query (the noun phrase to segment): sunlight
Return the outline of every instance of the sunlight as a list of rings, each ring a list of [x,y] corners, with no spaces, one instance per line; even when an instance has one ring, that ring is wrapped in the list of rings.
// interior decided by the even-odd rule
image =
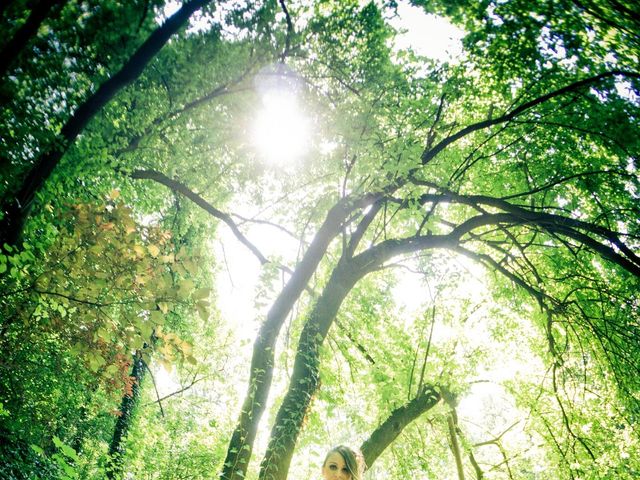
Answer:
[[[177,380],[174,368],[172,371],[168,371],[164,365],[160,364],[154,364],[152,375],[157,392],[158,398],[161,398],[174,392],[180,389],[181,385]]]
[[[396,50],[412,49],[415,53],[440,62],[454,62],[462,55],[462,45],[461,40],[465,33],[461,29],[453,25],[445,18],[432,14],[427,14],[423,8],[412,5],[406,2],[398,2],[397,17],[391,18],[388,23],[401,32],[394,39],[394,46]]]
[[[299,158],[307,151],[309,140],[309,121],[303,113],[295,93],[284,90],[277,90],[273,89],[263,93],[262,98],[263,107],[258,113],[253,123],[251,134],[252,143],[257,150],[269,163],[277,165],[285,165]]]

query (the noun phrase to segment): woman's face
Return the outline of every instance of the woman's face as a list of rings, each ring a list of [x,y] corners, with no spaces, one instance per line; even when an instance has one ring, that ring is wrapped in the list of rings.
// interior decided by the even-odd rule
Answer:
[[[328,456],[322,469],[323,480],[351,480],[351,475],[341,454],[337,452],[331,452]]]

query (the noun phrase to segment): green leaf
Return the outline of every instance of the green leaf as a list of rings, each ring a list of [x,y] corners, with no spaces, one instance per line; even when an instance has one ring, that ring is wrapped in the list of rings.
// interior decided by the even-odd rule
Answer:
[[[156,325],[164,325],[165,321],[165,315],[159,310],[154,310],[149,314],[150,320],[151,322]]]
[[[33,451],[40,455],[44,455],[44,451],[41,447],[37,446],[39,445],[31,444],[30,447]]]
[[[208,298],[211,292],[211,288],[201,288],[196,290],[193,294],[193,298],[194,300],[198,300],[206,298]]]

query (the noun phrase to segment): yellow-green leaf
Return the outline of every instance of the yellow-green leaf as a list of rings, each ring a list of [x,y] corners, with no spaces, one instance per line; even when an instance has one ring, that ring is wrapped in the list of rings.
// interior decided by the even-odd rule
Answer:
[[[159,247],[156,247],[158,246],[151,244],[153,245],[149,245],[147,248],[150,254],[155,258],[159,255],[160,251]]]

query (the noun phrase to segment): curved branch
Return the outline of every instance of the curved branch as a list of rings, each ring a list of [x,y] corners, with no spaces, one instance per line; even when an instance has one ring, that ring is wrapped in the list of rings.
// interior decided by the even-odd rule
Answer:
[[[521,114],[553,98],[578,90],[583,87],[599,82],[605,79],[617,76],[622,76],[639,79],[640,73],[621,70],[612,70],[601,74],[578,81],[525,103],[511,111],[495,119],[488,119],[468,126],[449,136],[442,140],[431,149],[425,149],[421,157],[422,164],[425,165],[429,162],[439,153],[451,144],[473,132],[480,130],[512,120]]]
[[[617,172],[609,170],[597,170],[593,171],[582,172],[571,175],[555,180],[551,181],[544,185],[530,190],[529,191],[500,197],[501,200],[507,200],[535,194],[554,187],[554,186],[562,184],[574,179],[596,175],[608,175],[613,174],[633,178],[633,175],[622,172]]]
[[[0,78],[4,77],[8,70],[32,37],[36,34],[40,26],[54,7],[59,8],[61,3],[66,3],[66,0],[40,0],[34,6],[24,24],[17,30],[13,36],[4,46],[0,52]]]
[[[287,26],[287,30],[284,49],[280,57],[280,62],[284,62],[285,59],[289,56],[291,44],[291,39],[294,33],[294,28],[292,20],[290,14],[286,5],[285,0],[279,0],[279,3],[284,14],[286,19]]]
[[[93,117],[119,92],[138,78],[148,64],[168,41],[187,21],[193,13],[212,0],[193,0],[183,4],[181,8],[163,24],[157,28],[128,60],[121,69],[100,86],[83,104],[79,106],[60,131],[59,142],[37,158],[18,191],[13,197],[9,195],[3,202],[1,211],[5,215],[0,222],[0,243],[14,244],[20,238],[25,221],[35,195],[43,186],[67,150]]]
[[[547,295],[543,292],[536,289],[530,285],[521,278],[505,268],[496,261],[490,255],[484,254],[476,253],[466,249],[462,246],[458,246],[453,250],[471,259],[480,263],[487,264],[528,292],[531,296],[535,298],[541,308],[545,308],[544,300],[548,299],[555,303],[555,300]]]
[[[436,405],[441,400],[441,394],[434,386],[425,386],[414,399],[398,408],[393,411],[386,420],[375,429],[366,441],[361,445],[360,449],[364,458],[367,470],[389,445],[398,437],[405,427]]]
[[[618,233],[607,228],[592,223],[554,214],[528,210],[510,203],[498,198],[480,195],[473,195],[467,196],[440,189],[444,193],[423,195],[420,200],[421,203],[446,201],[461,203],[477,208],[478,204],[488,205],[512,214],[511,220],[505,217],[504,221],[508,223],[514,223],[531,224],[539,226],[551,233],[557,233],[572,238],[589,247],[603,257],[620,266],[634,275],[640,277],[640,257],[633,252],[627,245],[620,240]],[[618,253],[615,249],[600,242],[581,232],[582,230],[601,237],[621,251],[625,256]]]
[[[134,179],[149,179],[164,185],[176,192],[180,193],[192,201],[211,215],[221,220],[228,225],[238,240],[248,248],[258,259],[263,265],[269,262],[265,256],[244,236],[230,216],[214,207],[200,196],[181,183],[168,177],[162,173],[154,170],[135,170],[129,176]]]

